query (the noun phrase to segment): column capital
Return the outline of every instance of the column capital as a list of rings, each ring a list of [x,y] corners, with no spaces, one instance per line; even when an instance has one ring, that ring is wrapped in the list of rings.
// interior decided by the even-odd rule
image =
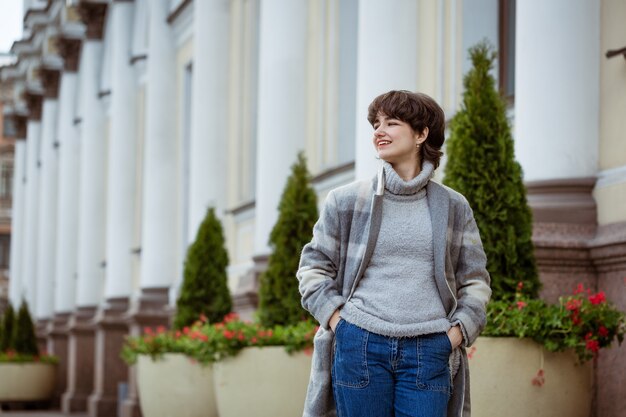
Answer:
[[[12,119],[16,134],[15,136],[16,140],[25,139],[27,134],[27,124],[28,116],[25,114],[13,114],[9,117]]]
[[[28,119],[35,121],[41,121],[42,108],[43,94],[39,92],[31,91],[26,91],[24,95],[24,99],[26,103],[29,112]]]
[[[77,72],[79,64],[80,53],[81,49],[81,40],[77,38],[59,37],[56,42],[59,54],[63,59],[64,63],[64,71],[73,73]]]
[[[87,39],[102,39],[105,19],[107,7],[107,3],[82,1],[78,6],[78,12],[81,19],[87,28],[86,35]]]
[[[55,68],[41,68],[40,72],[40,76],[42,84],[44,88],[44,97],[50,99],[57,99],[59,91],[60,70]]]

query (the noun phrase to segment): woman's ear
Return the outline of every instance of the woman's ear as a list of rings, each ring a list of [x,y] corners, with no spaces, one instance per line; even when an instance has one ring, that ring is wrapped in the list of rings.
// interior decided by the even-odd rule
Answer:
[[[423,131],[420,133],[416,133],[416,140],[418,144],[422,144],[427,139],[429,132],[429,131],[428,127],[424,127]]]

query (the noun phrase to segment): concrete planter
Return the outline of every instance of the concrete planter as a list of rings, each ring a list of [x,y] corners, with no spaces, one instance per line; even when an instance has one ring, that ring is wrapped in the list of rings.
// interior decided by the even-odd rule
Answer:
[[[55,388],[56,368],[56,364],[33,362],[28,363],[0,363],[0,402],[19,401],[45,401],[51,399]]]
[[[474,346],[468,350],[470,367],[472,415],[484,417],[566,417],[589,417],[591,408],[593,371],[591,364],[578,365],[574,352],[549,353],[538,344],[528,339],[479,337]],[[542,366],[545,380],[543,386],[532,385],[532,380]]]
[[[218,417],[213,382],[213,375],[212,365],[204,366],[193,361],[183,354],[167,354],[155,361],[149,356],[140,354],[137,364],[137,381],[140,406],[144,417]]]
[[[226,359],[215,364],[214,374],[219,417],[239,417],[244,416],[267,417],[290,417],[302,415],[309,377],[312,357],[302,352],[291,355],[287,354],[282,346],[260,348],[252,347],[244,349],[235,357]]]

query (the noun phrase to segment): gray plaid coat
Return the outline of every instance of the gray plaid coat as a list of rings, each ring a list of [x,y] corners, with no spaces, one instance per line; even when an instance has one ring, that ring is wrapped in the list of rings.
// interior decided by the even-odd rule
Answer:
[[[324,417],[337,415],[332,394],[331,371],[334,335],[327,325],[332,314],[350,298],[369,261],[376,243],[381,221],[384,186],[384,174],[381,169],[376,177],[371,180],[355,182],[333,190],[328,195],[318,221],[314,227],[312,241],[303,248],[297,277],[303,305],[319,322],[321,326],[315,336],[311,374],[303,417]],[[443,185],[430,181],[427,186],[427,196],[432,222],[435,278],[440,296],[451,323],[460,324],[464,339],[463,345],[457,353],[460,358],[460,364],[453,381],[453,394],[449,403],[448,417],[470,417],[470,411],[468,363],[465,349],[475,341],[485,324],[486,318],[485,308],[491,294],[489,277],[486,267],[486,258],[472,211],[467,201],[462,195]]]

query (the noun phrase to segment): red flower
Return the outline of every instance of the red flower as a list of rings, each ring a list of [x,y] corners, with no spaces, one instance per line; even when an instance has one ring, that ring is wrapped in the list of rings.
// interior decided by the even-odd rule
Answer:
[[[199,339],[205,342],[209,341],[208,340],[208,336],[206,334],[200,333],[199,335]]]
[[[223,321],[226,323],[237,321],[239,318],[238,314],[233,312],[231,312],[225,316]]]
[[[258,340],[256,337],[252,337],[250,341],[252,344],[256,344]]]
[[[582,305],[582,301],[579,299],[575,298],[567,301],[565,306],[567,310],[572,311],[577,311],[580,307]]]
[[[525,306],[526,308],[527,303],[523,301],[517,301],[517,306],[518,310],[522,310]]]
[[[166,329],[163,325],[157,327],[157,333],[161,334],[165,333]]]
[[[190,331],[190,328],[187,326],[186,325],[183,329],[183,333],[186,335],[188,335]]]
[[[579,294],[584,292],[584,285],[581,283],[579,283],[575,289],[573,293],[575,294]]]
[[[144,329],[143,329],[145,334],[148,335],[153,335],[153,332],[151,328],[149,327],[144,327]]]
[[[232,339],[234,336],[235,335],[233,331],[228,330],[224,330],[223,334],[226,339]]]
[[[245,337],[243,333],[240,333],[237,335],[237,339],[240,341],[244,341],[245,339]]]
[[[592,352],[597,353],[599,350],[599,342],[596,340],[587,340],[586,345],[586,349]]]
[[[524,284],[521,280],[520,282],[518,282],[517,286],[517,290],[520,291],[522,291]]]
[[[206,323],[208,320],[206,315],[202,313],[201,313],[199,317],[199,319],[202,323]]]
[[[574,325],[581,325],[582,323],[582,321],[577,313],[578,312],[574,312],[574,314],[572,314],[572,321]]]
[[[594,295],[590,295],[588,299],[593,305],[597,305],[606,302],[605,292],[599,292],[598,293]]]
[[[609,334],[609,332],[607,328],[603,326],[600,326],[598,330],[598,334],[602,337],[607,337]]]
[[[175,333],[175,337],[178,338],[182,337],[181,336],[181,333],[178,329]]]
[[[593,336],[592,332],[588,332],[584,337],[585,342],[586,341],[590,340]]]

